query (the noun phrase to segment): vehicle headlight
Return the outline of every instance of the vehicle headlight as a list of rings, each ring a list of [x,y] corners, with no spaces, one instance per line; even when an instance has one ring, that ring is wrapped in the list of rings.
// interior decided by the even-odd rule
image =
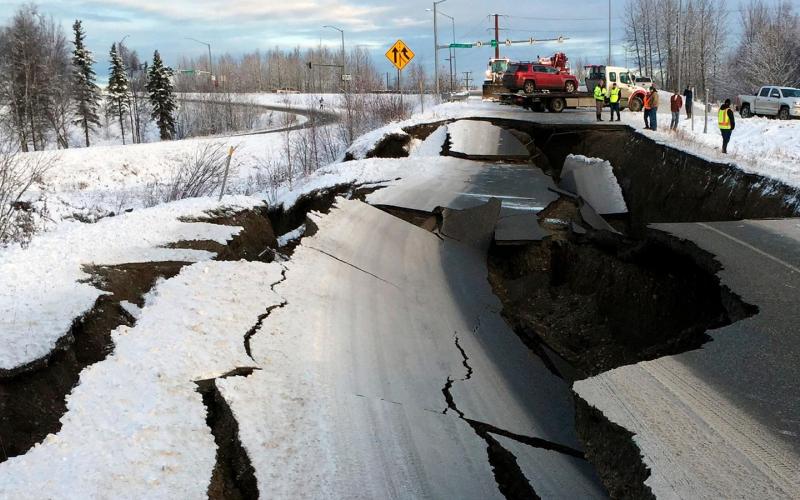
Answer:
[[[800,101],[795,101],[794,104],[795,107],[800,107]]]

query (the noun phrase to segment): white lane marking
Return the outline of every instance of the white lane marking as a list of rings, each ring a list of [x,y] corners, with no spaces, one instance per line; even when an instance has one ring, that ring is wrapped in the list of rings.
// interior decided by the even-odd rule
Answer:
[[[722,231],[704,223],[696,223],[702,227],[708,229],[721,235],[769,259],[779,264],[784,266],[794,272],[800,273],[800,268],[799,268],[772,255],[739,239]]]

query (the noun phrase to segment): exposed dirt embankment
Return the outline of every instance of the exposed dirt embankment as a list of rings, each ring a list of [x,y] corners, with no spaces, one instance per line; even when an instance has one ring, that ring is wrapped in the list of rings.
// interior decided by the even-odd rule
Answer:
[[[697,263],[708,260],[699,255],[693,258],[691,252],[702,252],[652,231],[645,240],[630,240],[605,233],[591,233],[524,246],[495,246],[490,257],[490,275],[495,291],[504,303],[504,314],[516,331],[531,342],[541,340],[572,365],[583,378],[624,365],[698,348],[709,339],[705,332],[740,319],[751,310],[720,284],[714,269],[708,269]]]
[[[610,421],[598,410],[591,406],[578,396],[574,394],[575,400],[576,428],[579,438],[583,442],[586,449],[586,457],[593,465],[600,476],[612,499],[655,500],[655,496],[645,482],[652,472],[644,464],[638,447],[633,440],[634,434]]]
[[[106,266],[98,265],[85,267],[91,285],[109,293],[98,298],[93,308],[74,322],[70,330],[50,356],[14,372],[0,379],[0,462],[25,452],[48,435],[61,429],[60,419],[66,410],[65,398],[78,382],[80,373],[85,368],[104,359],[114,349],[110,333],[120,325],[134,326],[135,318],[121,303],[127,302],[139,307],[144,306],[144,297],[155,285],[159,279],[168,279],[178,274],[186,262],[147,262]],[[204,249],[219,253],[217,258],[227,260],[271,258],[271,254],[262,255],[267,248],[277,246],[270,222],[263,210],[215,213],[202,222],[242,226],[243,230],[225,246],[214,242],[179,242],[172,246]]]
[[[70,331],[61,343],[63,347],[55,351],[52,356],[26,371],[0,381],[0,461],[23,453],[36,443],[41,442],[46,435],[60,430],[60,419],[66,410],[65,396],[76,386],[81,369],[104,359],[112,350],[111,331],[122,325],[132,326],[135,318],[119,304],[124,300],[140,307],[144,305],[143,296],[162,278],[167,279],[176,275],[187,262],[149,262],[108,266],[88,266],[85,270],[91,275],[90,284],[109,293],[98,298],[92,310],[75,321]]]
[[[553,165],[562,165],[567,154],[578,154],[606,159],[611,162],[631,213],[632,226],[641,227],[648,223],[663,222],[684,222],[730,220],[758,218],[792,217],[800,215],[800,190],[777,181],[752,174],[748,174],[733,166],[704,159],[656,142],[626,127],[610,129],[576,129],[569,131],[537,126],[533,134],[539,147],[545,151]]]

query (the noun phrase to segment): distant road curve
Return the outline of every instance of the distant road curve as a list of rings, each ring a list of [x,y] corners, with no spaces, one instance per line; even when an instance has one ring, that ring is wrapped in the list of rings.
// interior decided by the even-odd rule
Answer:
[[[327,110],[311,110],[307,108],[303,108],[290,106],[259,104],[260,103],[232,103],[217,101],[211,99],[207,100],[190,98],[178,98],[179,102],[204,104],[209,103],[223,105],[231,104],[237,106],[261,109],[267,111],[275,111],[288,113],[309,118],[314,114],[318,119],[317,125],[326,125],[334,123],[339,120],[339,115],[333,111]],[[276,128],[236,132],[234,132],[224,135],[233,137],[240,136],[259,135],[283,132],[303,129],[309,127],[309,121],[305,120],[291,126]]]

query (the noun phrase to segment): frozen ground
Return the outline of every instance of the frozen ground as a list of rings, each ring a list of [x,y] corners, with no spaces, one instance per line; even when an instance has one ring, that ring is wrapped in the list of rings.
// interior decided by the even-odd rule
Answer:
[[[83,371],[78,385],[68,397],[68,411],[62,419],[62,428],[24,455],[10,459],[0,466],[0,499],[102,498],[144,499],[205,498],[215,461],[216,444],[206,421],[206,410],[195,381],[219,377],[239,367],[254,366],[244,347],[244,336],[268,307],[278,304],[281,299],[269,288],[281,279],[282,269],[278,264],[238,262],[204,262],[185,267],[175,278],[160,283],[146,298],[146,304],[135,327],[122,326],[113,331],[114,351],[106,360]]]
[[[48,354],[70,327],[73,321],[91,308],[103,292],[83,281],[90,276],[82,270],[85,264],[110,265],[135,262],[164,261],[196,262],[212,258],[214,254],[204,251],[165,248],[166,244],[188,240],[212,240],[223,244],[239,232],[240,228],[206,223],[178,221],[183,217],[202,217],[206,211],[222,206],[249,208],[260,203],[259,199],[247,197],[227,197],[222,204],[210,199],[191,199],[104,219],[94,224],[63,222],[53,230],[35,238],[27,248],[13,247],[0,252],[0,331],[0,370],[9,370],[36,360]]]

